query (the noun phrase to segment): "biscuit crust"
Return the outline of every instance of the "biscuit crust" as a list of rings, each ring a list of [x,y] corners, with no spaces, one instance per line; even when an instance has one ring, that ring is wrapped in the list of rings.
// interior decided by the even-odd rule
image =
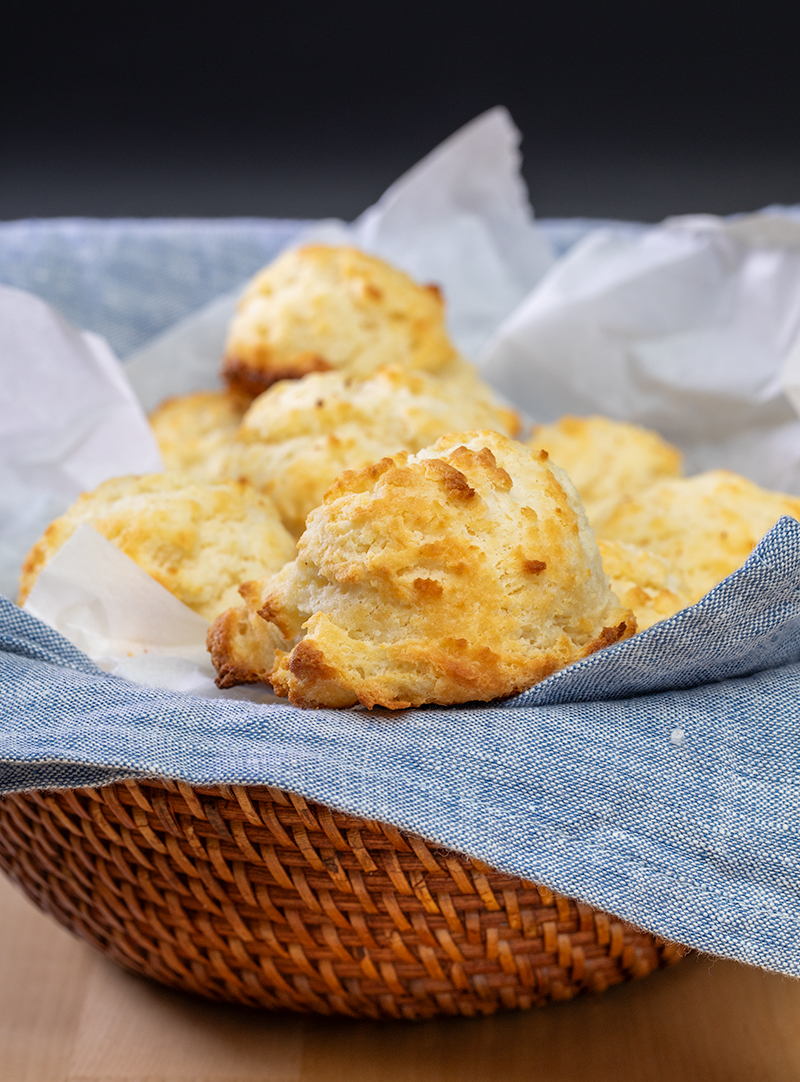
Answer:
[[[226,390],[210,390],[166,399],[150,414],[149,418],[166,469],[201,472],[211,454],[233,438],[249,403],[249,399],[245,399]]]
[[[457,356],[445,328],[443,300],[438,289],[418,285],[410,277],[381,260],[352,248],[314,244],[289,250],[255,276],[246,287],[229,330],[223,363],[223,377],[232,390],[253,397],[281,379],[301,378],[315,372],[338,370],[362,377],[389,363],[433,373],[442,369]]]
[[[403,449],[415,453],[449,431],[491,427],[510,434],[516,427],[517,417],[478,391],[428,375],[389,367],[363,380],[338,372],[310,375],[301,380],[279,382],[255,400],[243,418],[235,438],[220,445],[207,464],[209,476],[245,480],[272,497],[287,528],[297,537],[302,533],[309,511],[321,504],[326,490],[345,469],[360,468]]]
[[[450,434],[416,455],[396,454],[359,470],[347,471],[328,490],[323,505],[312,511],[295,560],[260,585],[260,613],[293,647],[277,651],[269,679],[276,692],[305,707],[366,705],[396,709],[428,703],[449,704],[510,696],[563,667],[635,632],[635,619],[610,590],[590,526],[568,477],[541,455],[493,431]],[[265,668],[254,656],[251,672]]]
[[[688,589],[680,572],[669,560],[641,547],[623,542],[598,539],[604,570],[616,595],[624,606],[632,610],[636,618],[638,631],[643,631],[657,623],[670,617],[690,604]]]
[[[259,683],[268,684],[276,650],[288,648],[288,644],[275,625],[267,622],[257,614],[262,605],[259,582],[248,582],[239,586],[239,593],[244,601],[242,605],[228,609],[220,614],[209,629],[206,645],[218,674],[216,684],[223,689],[245,684]]]
[[[579,417],[566,415],[553,424],[538,425],[534,428],[529,442],[532,447],[547,449],[553,460],[566,470],[578,491],[592,525],[597,529],[617,503],[625,497],[642,491],[659,480],[682,476],[682,457],[680,452],[655,432],[640,426],[600,416]]]
[[[157,474],[116,478],[81,496],[65,514],[53,522],[29,552],[22,569],[19,603],[23,604],[42,569],[83,522],[91,525],[194,611],[209,620],[238,601],[238,584],[274,572],[295,556],[295,543],[281,523],[271,502],[249,486],[237,483],[202,484],[179,474]]]
[[[725,470],[713,470],[687,478],[660,482],[641,493],[624,499],[608,517],[598,532],[602,538],[641,546],[668,560],[683,578],[689,603],[694,603],[741,565],[766,533],[784,515],[800,520],[800,498],[764,489],[735,473]]]

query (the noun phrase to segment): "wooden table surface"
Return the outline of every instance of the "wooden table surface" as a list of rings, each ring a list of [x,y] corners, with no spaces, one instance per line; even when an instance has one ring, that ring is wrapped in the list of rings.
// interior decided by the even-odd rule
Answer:
[[[127,975],[37,911],[12,884],[0,875],[0,1082],[474,1082],[693,1082],[767,1082],[800,1079],[800,983],[725,961],[691,957],[670,969],[599,995],[525,1013],[508,1013],[477,1020],[451,1019],[417,1024],[334,1021],[212,1004]]]

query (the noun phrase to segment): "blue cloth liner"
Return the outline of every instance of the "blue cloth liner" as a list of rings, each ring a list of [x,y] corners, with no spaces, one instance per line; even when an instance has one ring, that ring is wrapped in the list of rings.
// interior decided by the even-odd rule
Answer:
[[[237,288],[313,223],[309,221],[243,218],[211,219],[98,219],[66,218],[0,222],[0,283],[31,291],[53,305],[75,326],[103,335],[122,359],[217,296]],[[647,228],[643,223],[577,218],[573,219],[538,219],[538,224],[558,257],[596,228],[609,227],[629,234]],[[775,206],[765,211],[800,218],[800,208]]]
[[[609,911],[674,941],[790,974],[800,975],[800,526],[785,517],[766,536],[743,566],[696,605],[636,637],[576,664],[510,701],[402,711],[318,710],[187,696],[137,685],[106,674],[57,633],[5,600],[0,601],[0,792],[102,784],[129,777],[168,776],[195,784],[260,783],[294,791],[353,814],[383,820]]]
[[[0,283],[33,292],[55,307],[72,325],[103,335],[122,359],[177,322],[223,293],[238,287],[293,240],[309,222],[265,219],[145,219],[141,220],[47,219],[0,222]]]
[[[800,524],[785,518],[765,538],[744,566],[696,605],[634,638],[564,670],[512,700],[453,709],[431,708],[401,712],[318,711],[187,696],[151,689],[107,675],[62,637],[6,600],[0,600],[0,794],[49,787],[95,786],[130,777],[167,776],[198,784],[261,783],[295,791],[353,814],[384,820],[608,910],[671,940],[793,975],[800,971]],[[104,334],[122,358],[219,294],[236,287],[295,238],[306,223],[263,219],[107,221],[65,219],[0,223],[0,281],[41,295],[76,325]],[[599,223],[636,231],[637,224],[547,219],[539,223],[560,255]]]
[[[163,331],[223,293],[239,287],[312,223],[305,221],[262,219],[108,219],[25,220],[0,223],[0,283],[31,291],[58,309],[73,325],[105,336],[119,357],[123,359]],[[558,255],[563,253],[594,227],[611,224],[626,230],[642,228],[634,223],[610,223],[581,219],[541,220],[540,224]]]

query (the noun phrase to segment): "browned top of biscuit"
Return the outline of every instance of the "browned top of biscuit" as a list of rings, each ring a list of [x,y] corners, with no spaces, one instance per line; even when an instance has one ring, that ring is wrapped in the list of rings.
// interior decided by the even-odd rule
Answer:
[[[210,455],[234,436],[250,401],[224,390],[208,390],[166,399],[149,416],[166,470],[184,470],[201,472]]]
[[[695,602],[742,564],[761,538],[784,514],[800,520],[800,498],[764,489],[735,473],[725,470],[714,470],[687,478],[663,481],[622,501],[611,513],[598,532],[601,537],[641,546],[667,559],[683,578],[689,600]]]
[[[276,384],[254,401],[244,418],[235,439],[227,440],[209,462],[215,476],[247,480],[271,496],[288,528],[296,537],[302,533],[308,513],[322,502],[325,491],[344,469],[359,468],[401,450],[418,451],[449,431],[488,427],[510,432],[510,414],[470,385],[391,367],[362,380],[336,371]]]
[[[314,244],[287,251],[253,278],[243,293],[226,341],[223,374],[229,385],[253,397],[280,379],[299,378],[314,372],[338,370],[362,377],[388,364],[426,371],[439,371],[457,355],[445,328],[443,304],[438,290],[416,284],[408,275],[375,257],[352,248]]]
[[[22,604],[45,565],[83,522],[91,525],[170,591],[207,620],[238,601],[238,584],[276,570],[295,555],[294,541],[282,525],[270,500],[246,485],[235,483],[202,484],[180,474],[153,474],[112,479],[80,497],[66,513],[51,524],[27,556],[21,573],[20,600]]]
[[[641,426],[600,416],[579,417],[567,415],[552,424],[538,425],[530,438],[530,446],[546,448],[556,463],[566,470],[576,487],[592,524],[596,529],[618,502],[626,496],[636,494],[657,481],[680,476],[682,472],[682,455],[656,432]]]
[[[571,662],[632,633],[636,623],[610,590],[593,536],[569,478],[542,456],[493,431],[452,434],[413,456],[398,454],[359,470],[345,472],[311,516],[294,562],[259,586],[260,613],[294,646],[288,654],[279,652],[270,679],[277,692],[304,706],[381,705],[392,708],[429,703],[447,704],[512,695]]]

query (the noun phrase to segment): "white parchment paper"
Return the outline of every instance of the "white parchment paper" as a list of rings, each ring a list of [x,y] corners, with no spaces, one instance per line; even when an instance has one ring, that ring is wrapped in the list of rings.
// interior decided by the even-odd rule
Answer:
[[[553,420],[566,413],[599,413],[655,428],[684,451],[688,473],[724,465],[768,487],[800,493],[800,422],[784,387],[790,376],[784,373],[800,328],[800,225],[790,216],[755,215],[728,222],[707,215],[675,219],[636,235],[610,229],[597,230],[564,256],[495,334],[479,362],[485,377],[536,419]]]
[[[98,336],[72,328],[54,309],[33,295],[8,287],[0,287],[0,504],[0,593],[16,596],[19,568],[24,555],[53,518],[64,512],[80,493],[114,476],[162,469],[161,457],[141,405],[107,343]]]
[[[221,692],[214,684],[215,672],[206,648],[207,621],[190,609],[93,528],[83,523],[43,569],[23,608],[61,633],[106,671],[149,686],[163,687],[204,697],[230,697],[260,702],[277,702],[275,695],[263,688],[239,688]]]

